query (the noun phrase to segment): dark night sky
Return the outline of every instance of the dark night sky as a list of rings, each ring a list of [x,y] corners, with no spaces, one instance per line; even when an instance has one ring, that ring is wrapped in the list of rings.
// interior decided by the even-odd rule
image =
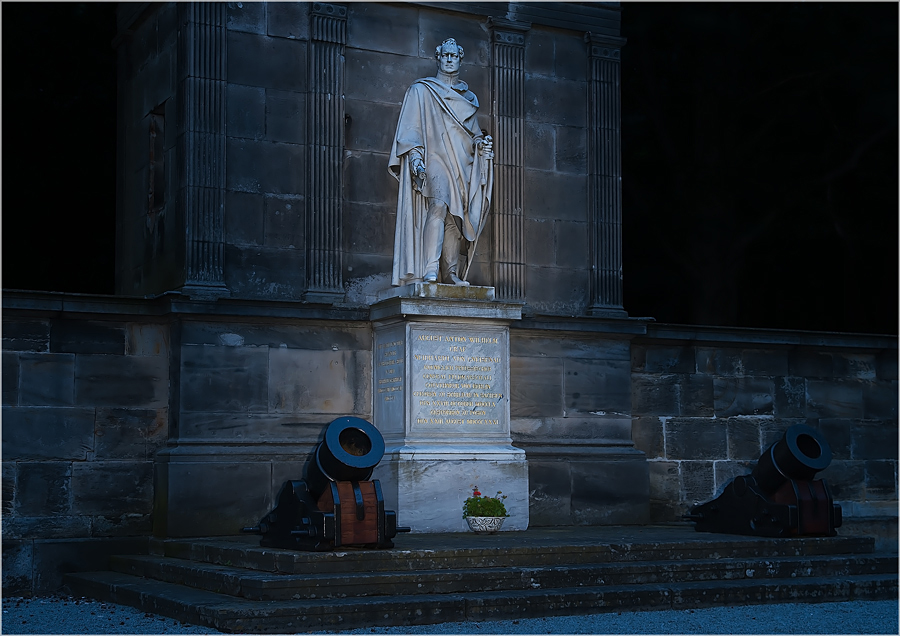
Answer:
[[[622,108],[625,307],[631,316],[652,316],[661,322],[881,333],[898,333],[898,5],[894,3],[800,3],[734,4],[624,3],[623,12]],[[3,287],[112,294],[115,232],[115,58],[110,44],[115,34],[114,4],[2,4]]]

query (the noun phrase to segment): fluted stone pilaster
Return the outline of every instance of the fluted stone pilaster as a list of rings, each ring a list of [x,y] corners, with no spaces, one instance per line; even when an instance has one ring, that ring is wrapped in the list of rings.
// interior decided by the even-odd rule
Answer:
[[[525,295],[525,252],[523,212],[524,204],[524,85],[525,35],[531,24],[492,18],[490,22],[492,43],[492,71],[493,127],[495,140],[494,189],[492,198],[493,282],[497,299],[523,300]]]
[[[621,49],[626,39],[588,33],[584,36],[588,46],[589,60],[588,112],[589,206],[591,265],[590,311],[592,315],[624,317],[622,285],[622,218],[620,68]]]
[[[308,160],[307,205],[307,257],[308,289],[305,299],[315,302],[334,302],[343,296],[341,249],[342,243],[342,187],[344,132],[344,50],[347,34],[347,8],[341,5],[313,2],[311,9],[311,22],[309,52]]]
[[[228,295],[223,272],[224,248],[225,130],[226,50],[226,3],[198,3],[178,4],[179,26],[177,52],[177,128],[178,201],[185,227],[184,266],[185,277],[183,291],[193,297],[218,297]]]

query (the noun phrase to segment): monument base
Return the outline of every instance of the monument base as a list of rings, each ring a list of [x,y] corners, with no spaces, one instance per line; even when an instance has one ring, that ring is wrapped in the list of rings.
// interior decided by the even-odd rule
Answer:
[[[476,487],[486,496],[494,496],[501,490],[509,516],[503,526],[502,531],[526,530],[529,522],[528,469],[524,450],[507,445],[444,448],[431,445],[407,445],[398,448],[388,449],[374,476],[382,481],[386,507],[398,511],[398,523],[408,526],[415,532],[468,532],[468,527],[462,516],[463,504]]]
[[[374,476],[381,481],[387,507],[397,511],[399,523],[417,532],[469,532],[462,515],[463,503],[477,489],[488,497],[502,491],[509,516],[502,530],[525,530],[529,524],[528,468],[524,450],[511,446],[509,410],[509,321],[521,318],[521,304],[494,301],[494,288],[420,283],[386,291],[382,301],[372,306],[370,316],[375,324],[374,423],[385,437],[386,453]]]

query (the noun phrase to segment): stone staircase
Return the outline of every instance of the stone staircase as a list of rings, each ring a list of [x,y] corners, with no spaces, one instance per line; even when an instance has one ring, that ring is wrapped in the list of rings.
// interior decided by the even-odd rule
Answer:
[[[393,550],[352,550],[318,553],[261,548],[256,536],[151,541],[151,555],[113,556],[106,571],[67,574],[65,580],[73,593],[122,604],[226,632],[289,633],[390,625],[406,625],[656,609],[676,609],[778,602],[815,602],[897,598],[898,555],[873,552],[874,539],[867,537],[768,539],[696,532],[687,526],[669,527],[615,527],[544,528],[493,535],[453,534],[398,535]]]

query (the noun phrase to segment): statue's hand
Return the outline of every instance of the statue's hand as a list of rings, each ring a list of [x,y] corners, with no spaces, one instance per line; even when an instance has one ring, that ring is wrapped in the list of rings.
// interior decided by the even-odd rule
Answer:
[[[418,179],[423,180],[425,179],[426,173],[424,162],[420,159],[416,158],[412,162],[411,166],[414,173]]]
[[[493,159],[494,155],[493,150],[493,140],[490,135],[486,135],[481,141],[478,148],[480,154],[488,159]]]

